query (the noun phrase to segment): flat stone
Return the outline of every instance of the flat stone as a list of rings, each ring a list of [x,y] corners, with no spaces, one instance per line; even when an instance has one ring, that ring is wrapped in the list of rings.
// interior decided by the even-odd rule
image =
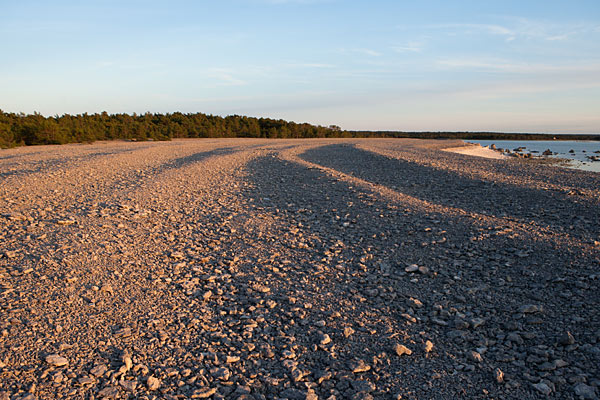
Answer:
[[[579,398],[588,399],[597,399],[596,388],[595,388],[584,383],[578,383],[578,384],[574,386],[574,391],[575,395],[581,397]]]
[[[99,397],[105,399],[112,399],[117,397],[119,393],[119,391],[118,387],[113,386],[109,386],[101,390],[98,394]]]
[[[57,354],[53,354],[46,357],[45,360],[47,363],[56,367],[60,367],[68,365],[69,362],[68,359]]]
[[[528,304],[520,307],[518,311],[520,312],[518,313],[528,314],[542,312],[543,309],[542,306],[532,304]]]
[[[195,390],[191,396],[191,398],[202,399],[210,397],[217,392],[217,388],[202,388]]]
[[[97,365],[91,369],[90,372],[90,373],[96,377],[100,377],[104,375],[108,369],[106,365]]]
[[[362,360],[357,360],[359,361],[354,361],[350,363],[350,367],[353,373],[360,373],[369,371],[371,368],[371,366],[367,364]]]
[[[551,394],[552,393],[552,389],[545,383],[541,382],[539,383],[533,384],[533,387],[539,392],[547,396]]]

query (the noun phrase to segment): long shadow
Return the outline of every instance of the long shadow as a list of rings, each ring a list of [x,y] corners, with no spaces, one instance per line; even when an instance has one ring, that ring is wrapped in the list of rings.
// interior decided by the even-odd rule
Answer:
[[[226,155],[231,154],[239,150],[233,147],[227,147],[225,148],[220,148],[213,150],[195,153],[190,155],[174,159],[168,162],[163,164],[156,168],[155,173],[159,174],[171,170],[176,169],[183,168],[188,165],[202,161],[210,157]]]
[[[467,344],[486,340],[486,330],[497,333],[509,328],[527,330],[537,342],[552,346],[563,329],[572,329],[581,337],[591,336],[599,323],[591,318],[584,323],[578,323],[571,319],[572,313],[558,294],[565,290],[576,290],[573,282],[551,283],[565,275],[573,264],[588,265],[593,259],[590,255],[574,254],[530,237],[492,237],[476,242],[468,241],[473,228],[469,221],[438,214],[406,212],[383,200],[368,195],[348,183],[336,180],[319,171],[273,157],[264,157],[248,163],[249,181],[254,188],[251,195],[255,209],[277,217],[283,227],[299,228],[301,234],[310,242],[307,247],[294,247],[294,239],[284,228],[273,226],[270,233],[279,239],[272,243],[256,237],[256,248],[277,251],[276,246],[290,247],[286,255],[292,263],[281,266],[285,272],[279,280],[271,276],[269,296],[276,299],[298,298],[298,303],[311,302],[314,306],[294,333],[297,344],[309,349],[314,343],[316,334],[314,327],[319,319],[327,320],[325,331],[334,337],[338,354],[333,360],[319,351],[303,353],[298,360],[313,371],[330,368],[338,370],[337,380],[356,379],[348,370],[348,363],[357,358],[368,359],[379,352],[392,350],[395,340],[389,339],[394,332],[414,349],[422,345],[421,340],[430,337],[436,345],[436,356],[428,357],[416,350],[412,358],[394,358],[377,373],[384,378],[377,385],[388,385],[395,390],[403,388],[409,391],[428,384],[428,374],[437,368],[448,372],[447,365],[456,364],[456,356]],[[304,158],[331,167],[392,186],[398,185],[398,181],[388,182],[382,170],[368,169],[378,167],[399,168],[399,163],[341,146],[329,146],[306,153]],[[416,311],[416,315],[429,316],[434,303],[450,310],[454,308],[473,317],[485,317],[487,326],[480,331],[457,328],[451,320],[446,328],[433,324],[406,324],[405,312],[413,313],[409,301],[413,296],[426,304],[424,312]],[[446,376],[439,381],[446,393],[450,390],[477,398],[481,385],[487,385],[479,373],[458,378]],[[520,305],[533,303],[542,305],[547,312],[540,317],[542,324],[528,326],[513,317]],[[428,172],[410,165],[402,165],[412,169],[408,182],[423,185],[428,179],[432,183],[456,177],[417,176]],[[438,276],[406,275],[403,268],[411,263],[429,266]],[[532,247],[536,252],[526,259],[510,254],[510,248]],[[577,297],[577,302],[585,308],[598,306],[597,295]],[[432,235],[425,227],[433,227],[448,240],[433,245]],[[503,348],[510,352],[510,345],[500,344],[488,354],[488,358],[501,357]],[[523,371],[511,364],[502,367],[515,378]],[[463,184],[483,192],[484,183],[464,181]],[[346,339],[340,334],[348,325],[358,332]],[[379,298],[377,293],[387,288],[397,297]],[[529,387],[524,381],[519,393],[526,399]],[[279,368],[277,362],[264,361],[267,370]],[[432,190],[440,200],[448,200],[443,191]],[[460,202],[468,211],[473,209],[468,202]],[[326,319],[337,311],[343,317]],[[486,364],[483,368],[492,374],[493,366]],[[416,361],[420,363],[418,371],[411,367]],[[506,276],[511,277],[511,284],[504,285]],[[423,195],[422,188],[411,193]],[[372,379],[372,375],[365,373],[363,378]],[[345,157],[345,163],[333,157]],[[281,318],[286,319],[285,311],[280,312]]]
[[[600,221],[598,217],[598,204],[578,199],[560,192],[535,189],[465,177],[450,171],[437,169],[406,161],[390,158],[343,144],[335,144],[311,149],[300,155],[301,159],[323,166],[328,167],[352,176],[393,189],[420,199],[446,206],[456,207],[468,211],[518,219],[525,223],[534,221],[541,226],[552,226],[560,231],[567,227],[570,235],[574,235],[589,239],[595,236],[600,230]]]

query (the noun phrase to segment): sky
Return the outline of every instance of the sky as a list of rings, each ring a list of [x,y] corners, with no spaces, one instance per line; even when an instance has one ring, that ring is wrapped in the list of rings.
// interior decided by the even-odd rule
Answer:
[[[66,1],[0,0],[0,109],[6,112],[40,113],[50,115],[106,112],[113,113],[175,112],[268,117],[324,125],[335,124],[349,130],[554,132],[559,133],[600,133],[600,1],[509,0],[495,1],[314,0]]]

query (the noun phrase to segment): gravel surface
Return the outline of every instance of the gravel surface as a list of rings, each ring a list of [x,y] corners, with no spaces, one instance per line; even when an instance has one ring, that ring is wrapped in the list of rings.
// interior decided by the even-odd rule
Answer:
[[[74,398],[211,399],[539,399],[596,399],[600,393],[600,321],[598,284],[600,276],[600,174],[544,166],[517,159],[493,160],[440,151],[461,144],[457,141],[382,140],[230,140],[180,140],[158,143],[107,142],[90,145],[42,146],[0,151],[0,400]]]

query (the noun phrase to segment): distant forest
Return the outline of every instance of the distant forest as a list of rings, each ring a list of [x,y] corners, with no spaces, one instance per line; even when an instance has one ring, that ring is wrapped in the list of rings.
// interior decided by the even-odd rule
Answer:
[[[105,112],[98,114],[85,114],[45,117],[40,114],[7,113],[0,110],[0,148],[31,145],[77,143],[119,139],[140,141],[153,140],[169,140],[173,138],[225,138],[229,137],[256,138],[321,138],[344,137],[372,137],[481,140],[551,140],[555,138],[561,140],[600,140],[600,135],[552,135],[530,134],[510,134],[487,132],[408,132],[386,131],[346,131],[335,125],[325,127],[266,118],[258,118],[235,115],[225,117],[196,113],[183,114],[179,112],[163,114],[150,113],[140,114],[109,114]]]

